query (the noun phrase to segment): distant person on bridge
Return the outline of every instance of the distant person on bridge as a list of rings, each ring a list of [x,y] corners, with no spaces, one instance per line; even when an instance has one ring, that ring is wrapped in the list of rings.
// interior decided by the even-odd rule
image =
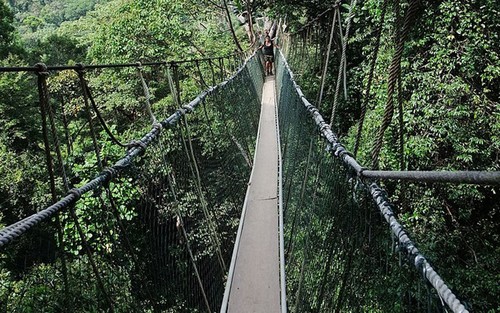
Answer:
[[[262,49],[264,56],[265,63],[266,75],[273,75],[274,50],[275,45],[278,49],[279,47],[273,43],[270,37],[271,36],[266,36],[265,39],[264,43],[257,49]]]

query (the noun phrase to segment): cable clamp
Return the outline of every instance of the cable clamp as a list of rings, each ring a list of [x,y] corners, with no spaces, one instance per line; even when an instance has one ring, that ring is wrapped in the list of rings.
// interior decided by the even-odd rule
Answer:
[[[103,173],[107,174],[104,183],[108,184],[110,180],[114,178],[115,177],[117,173],[116,169],[112,167],[108,167],[103,170]]]
[[[192,107],[188,105],[184,105],[182,108],[186,110],[186,113],[190,113],[193,112],[193,108]]]

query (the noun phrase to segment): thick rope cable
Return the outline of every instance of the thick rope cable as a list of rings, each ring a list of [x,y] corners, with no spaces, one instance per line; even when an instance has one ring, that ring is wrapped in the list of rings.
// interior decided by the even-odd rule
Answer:
[[[104,295],[108,308],[112,312],[114,312],[114,304],[106,289],[93,257],[90,247],[76,215],[74,208],[71,204],[69,208],[81,241],[86,253],[97,281],[98,287]],[[49,102],[48,89],[46,81],[46,77],[48,76],[48,72],[44,71],[39,73],[39,91],[41,94],[41,108],[43,117],[42,122],[43,127],[45,133],[44,138],[48,138],[46,133],[48,132],[46,125],[46,112],[49,106]],[[59,160],[62,171],[64,184],[67,190],[69,187],[67,177],[64,169],[64,165],[60,151],[54,122],[53,115],[50,119],[55,143],[56,143],[56,153]],[[47,164],[52,164],[49,167],[49,173],[51,184],[51,188],[53,196],[53,203],[57,199],[55,187],[55,180],[52,163],[53,164],[52,158],[50,154],[50,150],[47,151],[48,159]],[[48,145],[48,139],[44,140]],[[95,153],[99,153],[97,149]],[[49,146],[45,147],[50,149]]]
[[[427,259],[423,256],[413,243],[408,234],[397,220],[393,211],[392,206],[387,197],[385,191],[373,182],[371,185],[364,185],[376,204],[380,212],[389,225],[392,232],[397,238],[402,251],[406,252],[407,256],[413,263],[418,272],[430,283],[449,308],[455,313],[467,313],[469,312],[430,264]],[[280,50],[280,55],[282,64],[285,68],[299,98],[315,123],[318,127],[321,134],[330,145],[330,151],[349,167],[357,173],[362,173],[364,170],[338,140],[337,136],[333,132],[320,113],[305,97],[298,84],[295,82],[293,74],[286,60]],[[500,176],[500,171],[495,173]]]
[[[65,196],[55,203],[48,207],[19,221],[7,226],[0,230],[0,249],[12,242],[40,223],[50,218],[60,211],[67,208],[80,199],[82,195],[99,188],[111,180],[119,173],[130,167],[134,159],[143,153],[147,148],[160,134],[162,128],[170,128],[177,124],[182,116],[193,111],[207,96],[219,89],[223,89],[229,82],[233,80],[244,71],[246,65],[250,59],[244,62],[246,63],[237,72],[226,81],[224,81],[218,85],[205,91],[200,94],[188,104],[163,120],[160,125],[153,125],[152,129],[139,140],[136,140],[139,144],[131,148],[124,157],[119,160],[112,166],[105,169],[93,179],[79,188],[71,189]],[[255,57],[254,53],[251,58]]]
[[[103,166],[101,162],[100,151],[97,141],[97,137],[95,129],[92,118],[91,111],[89,103],[89,89],[87,88],[86,81],[84,75],[83,66],[77,73],[79,78],[83,96],[86,112],[87,121],[89,125],[90,132],[94,149],[95,149],[95,153],[97,157],[97,163],[99,170],[102,170]]]
[[[347,100],[346,75],[346,57],[347,45],[349,38],[350,29],[352,20],[354,16],[354,7],[356,6],[357,0],[352,0],[350,5],[347,19],[346,24],[345,34],[342,39],[342,51],[337,80],[335,92],[330,121],[330,126],[332,126],[334,121],[336,110],[337,109],[340,87],[341,82],[343,77],[344,85],[344,99]],[[337,10],[339,17],[339,24],[341,20],[340,15],[340,10]]]
[[[217,227],[213,220],[213,217],[208,210],[208,206],[202,189],[201,176],[200,178],[199,168],[194,153],[188,122],[185,114],[183,117],[183,124],[186,130],[187,140],[184,136],[184,132],[181,125],[180,133],[181,135],[184,148],[187,157],[189,161],[189,166],[196,183],[195,184],[202,209],[210,231],[209,233],[209,237],[217,253],[219,262],[222,270],[224,273],[226,270],[226,266],[221,249],[221,243],[216,231]],[[167,72],[170,88],[173,93],[174,97],[173,97],[177,107],[181,106],[180,94],[177,67],[174,67],[174,77]],[[187,141],[190,145],[186,144]]]
[[[112,141],[119,146],[128,149],[129,145],[121,143],[113,134],[102,117],[93,97],[89,86],[87,81],[84,75],[84,69],[83,64],[80,70],[77,70],[81,85],[84,90],[83,94],[84,96],[84,101],[89,109],[89,116],[90,114],[90,106],[87,105],[90,101],[93,111],[95,112],[99,122]],[[93,123],[90,123],[92,128]],[[94,136],[96,131],[93,131]]]
[[[371,60],[369,73],[366,86],[365,97],[362,104],[361,109],[358,125],[353,153],[356,158],[361,141],[364,122],[367,110],[368,104],[370,100],[372,83],[377,60],[380,47],[381,36],[388,4],[389,0],[384,0],[381,9],[381,14],[379,23],[377,27],[374,35],[376,38],[375,46],[373,50],[373,55]]]
[[[190,132],[190,131],[186,117],[184,115],[184,122],[183,124],[186,131],[187,137],[187,141],[183,134],[182,125],[180,131],[182,135],[182,140],[189,160],[191,171],[196,182],[196,187],[199,198],[210,232],[209,236],[217,252],[218,257],[221,267],[222,271],[225,272],[227,268],[222,254],[221,247],[221,243],[219,237],[217,233],[217,228],[215,223],[213,220],[213,216],[208,209],[208,205],[203,192],[200,173],[198,164],[194,154]]]
[[[200,68],[199,62],[195,62],[196,67],[197,71],[200,81],[200,89],[207,88],[209,87],[204,78],[202,72]]]
[[[404,126],[405,128],[404,119],[403,94],[402,91],[402,78],[401,67],[397,76],[397,92],[398,114],[398,134],[399,144],[398,148],[399,158],[399,170],[404,172],[405,168],[405,135]],[[402,23],[401,11],[400,0],[396,0],[395,4],[397,29],[398,35],[396,36],[400,37],[399,31],[401,31]],[[401,203],[404,208],[407,202],[407,197],[405,196],[407,188],[405,184],[401,184],[400,189],[402,202]]]
[[[411,0],[408,7],[405,18],[403,28],[401,31],[400,36],[396,36],[396,50],[393,56],[393,58],[389,67],[389,74],[387,92],[387,99],[383,117],[382,123],[378,131],[371,151],[372,165],[372,169],[378,169],[380,152],[382,148],[384,135],[386,130],[391,123],[394,111],[394,93],[396,88],[398,77],[401,71],[401,62],[404,46],[409,32],[413,24],[419,5],[419,0]]]
[[[320,91],[318,97],[317,105],[318,109],[320,109],[322,104],[323,96],[324,89],[329,65],[330,56],[332,43],[333,43],[334,32],[336,23],[336,20],[338,7],[337,5],[337,9],[333,11],[333,14],[331,27],[329,39],[327,48],[326,57],[321,79]]]
[[[172,63],[181,64],[198,62],[207,61],[219,60],[221,58],[227,58],[235,54],[227,54],[229,55],[210,57],[179,60],[163,61],[149,62],[145,62],[141,63],[141,66],[157,66],[166,65]],[[88,69],[100,69],[123,68],[128,68],[137,67],[140,65],[136,62],[137,63],[126,63],[106,64],[102,64],[86,65],[85,68]],[[36,65],[31,67],[0,67],[0,73],[17,72],[33,72],[35,73],[39,71],[39,69]],[[47,71],[55,71],[55,72],[67,70],[80,70],[82,65],[78,64],[76,65],[68,65],[46,66]]]
[[[38,80],[37,80],[39,99],[39,103],[41,116],[42,130],[47,170],[49,174],[50,186],[52,201],[53,202],[57,201],[57,195],[56,190],[53,160],[51,156],[47,125],[47,111],[51,112],[50,108],[47,81],[48,74],[46,64],[36,64],[41,70],[37,72]],[[56,214],[56,225],[60,252],[61,250],[62,260],[61,264],[63,277],[63,282],[65,290],[69,290],[68,279],[68,273],[65,253],[63,225],[59,214]],[[53,133],[53,139],[57,147],[58,141],[55,132],[55,127],[53,117],[49,112],[51,128]],[[63,175],[65,184],[67,185],[66,175]],[[61,167],[64,174],[64,166]]]

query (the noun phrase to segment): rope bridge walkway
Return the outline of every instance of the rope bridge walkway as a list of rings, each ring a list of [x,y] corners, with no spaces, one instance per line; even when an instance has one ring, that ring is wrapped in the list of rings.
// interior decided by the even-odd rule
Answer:
[[[279,225],[278,206],[278,165],[279,160],[276,118],[275,87],[273,78],[267,77],[263,88],[261,113],[253,167],[236,241],[224,299],[221,312],[287,312],[280,309],[287,302],[281,298],[280,276],[280,255],[280,242],[277,230]]]
[[[253,144],[257,131],[263,75],[260,62],[254,57],[241,64],[239,58],[231,57],[189,61],[95,66],[8,68],[1,71],[32,71],[37,74],[47,161],[53,204],[0,230],[0,245],[3,257],[0,307],[7,312],[45,311],[188,312],[216,312],[222,301],[225,281],[252,162]],[[138,90],[144,89],[145,125],[153,123],[150,131],[139,139],[122,144],[126,131],[119,135],[114,128],[108,127],[98,105],[97,90],[92,90],[93,68],[100,70],[123,70],[111,73],[130,77],[135,67],[138,72]],[[59,71],[76,71],[78,75],[72,78],[81,84],[84,113],[69,121],[69,127],[55,116],[57,90],[50,96],[50,72],[58,75]],[[201,89],[218,80],[223,82],[209,87],[186,105],[181,105],[182,77],[197,77]],[[73,134],[75,124],[90,128],[87,134],[92,140],[84,142],[87,161],[83,167],[73,160],[78,137]],[[167,85],[163,103],[148,96],[153,72]],[[103,141],[127,148],[126,155],[112,165],[104,167],[112,156]],[[163,119],[155,119],[173,107],[177,110]],[[94,179],[91,175],[96,170],[102,170]],[[75,182],[81,181],[81,187],[73,186]],[[223,78],[233,71],[229,80]],[[65,138],[66,129],[71,135]]]
[[[53,204],[0,230],[1,266],[0,306],[8,312],[55,311],[164,312],[328,312],[369,311],[378,312],[439,311],[446,307],[455,312],[469,312],[413,242],[396,217],[386,192],[369,178],[407,179],[490,184],[500,184],[499,172],[387,172],[367,170],[345,149],[317,109],[304,96],[283,54],[279,50],[275,77],[264,78],[260,58],[253,54],[240,64],[231,56],[232,63],[216,62],[222,58],[171,62],[99,66],[0,68],[2,72],[36,72],[47,169],[49,173],[48,189]],[[140,139],[124,143],[100,113],[88,71],[135,67],[138,71],[138,88],[143,89],[145,110],[151,130]],[[66,136],[68,120],[56,118],[54,100],[51,96],[49,72],[76,71],[74,80],[80,84],[85,115],[83,124],[90,139],[85,151],[91,165],[76,172],[74,136]],[[165,98],[177,110],[163,120],[156,117],[173,108],[153,101],[144,67],[164,68]],[[180,80],[193,74],[204,91],[184,106]],[[115,146],[127,148],[126,155],[110,166],[101,141],[111,141]],[[100,170],[99,174],[91,179],[92,170]],[[396,278],[404,285],[393,285]]]

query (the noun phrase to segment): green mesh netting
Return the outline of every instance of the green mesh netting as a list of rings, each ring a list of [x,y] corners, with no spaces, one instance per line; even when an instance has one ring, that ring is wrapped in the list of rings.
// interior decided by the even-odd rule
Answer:
[[[404,256],[400,254],[387,225],[365,189],[358,180],[332,152],[328,143],[320,134],[314,121],[308,113],[294,86],[292,78],[280,55],[277,62],[277,78],[279,117],[283,163],[283,197],[286,271],[288,306],[290,312],[418,312],[425,311],[440,312],[442,308],[433,291],[429,290]]]
[[[164,129],[142,155],[138,157],[108,185],[84,195],[74,206],[74,210],[64,209],[60,215],[64,237],[64,247],[57,239],[57,227],[53,221],[45,221],[33,228],[19,240],[2,249],[0,287],[0,307],[3,312],[100,312],[105,311],[128,312],[215,312],[220,308],[225,281],[250,171],[260,108],[260,101],[263,79],[261,63],[253,56],[239,74],[210,93],[194,112],[182,118],[170,129]],[[198,73],[200,86],[211,85],[234,70],[237,59],[221,67],[207,62],[189,67],[185,63],[178,68],[182,89],[182,77]],[[153,103],[153,111],[159,120],[165,117],[164,113],[173,110]],[[84,173],[96,173],[94,168],[81,168],[78,173],[81,183],[87,182],[92,176],[83,177]],[[105,148],[102,152],[106,165],[111,163],[106,158],[116,148]],[[95,155],[87,153],[89,163],[96,163]],[[80,239],[79,228],[87,244]],[[169,88],[157,85],[168,93]],[[166,94],[168,102],[174,98]],[[72,165],[80,160],[71,159]],[[41,244],[30,245],[33,240]]]

